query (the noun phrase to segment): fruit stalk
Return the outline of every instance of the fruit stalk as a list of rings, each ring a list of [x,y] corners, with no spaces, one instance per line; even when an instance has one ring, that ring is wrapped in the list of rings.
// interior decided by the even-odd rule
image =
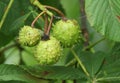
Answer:
[[[46,35],[49,35],[50,30],[52,25],[53,19],[53,15],[50,20],[50,22],[47,30]]]
[[[45,22],[44,29],[44,35],[47,31],[48,25],[48,17],[46,13],[44,14],[45,18]]]
[[[60,16],[61,14],[62,19],[66,19],[64,14],[59,10],[58,9],[51,6],[49,6],[45,5],[46,8],[56,11]]]
[[[44,11],[40,13],[33,21],[31,25],[31,27],[34,27],[35,22],[37,21],[40,16],[46,12],[47,11]]]

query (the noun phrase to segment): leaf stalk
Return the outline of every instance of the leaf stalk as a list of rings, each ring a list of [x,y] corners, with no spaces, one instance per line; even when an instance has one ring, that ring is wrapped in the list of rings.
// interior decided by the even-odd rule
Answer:
[[[85,74],[89,77],[90,77],[89,73],[88,72],[80,59],[73,49],[72,48],[70,49],[73,54],[75,58],[76,59],[83,70]]]
[[[10,1],[7,8],[6,9],[1,21],[0,22],[0,29],[1,29],[4,22],[6,18],[11,7],[14,1],[15,0],[10,0]]]

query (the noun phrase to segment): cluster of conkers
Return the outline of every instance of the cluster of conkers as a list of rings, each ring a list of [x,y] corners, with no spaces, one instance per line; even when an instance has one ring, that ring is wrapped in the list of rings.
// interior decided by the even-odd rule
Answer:
[[[34,55],[36,58],[36,60],[40,63],[38,64],[44,65],[55,64],[60,58],[62,54],[62,48],[65,47],[70,47],[76,44],[79,40],[81,36],[80,35],[81,31],[80,33],[80,28],[77,22],[78,21],[73,20],[69,20],[63,21],[65,20],[61,20],[57,22],[55,22],[57,23],[53,26],[51,35],[50,36],[48,40],[42,40],[41,33],[40,35],[40,30],[36,28],[33,28],[29,26],[24,26],[19,32],[19,43],[22,45],[28,46],[32,47],[30,46],[34,46],[36,47],[35,50]]]

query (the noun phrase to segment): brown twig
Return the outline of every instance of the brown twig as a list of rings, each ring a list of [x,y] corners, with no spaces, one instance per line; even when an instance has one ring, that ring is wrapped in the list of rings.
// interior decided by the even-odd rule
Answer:
[[[50,20],[50,22],[47,30],[46,35],[49,35],[52,24],[53,20],[53,15]]]
[[[51,17],[48,27],[45,27],[45,32],[43,38],[42,36],[42,40],[49,40],[50,38],[49,37],[50,31],[52,24],[54,16],[51,16]],[[47,29],[47,30],[46,31],[46,29]]]
[[[49,9],[53,10],[63,17],[65,17],[65,16],[61,11],[56,8],[52,7],[53,6],[43,5],[48,9]]]
[[[85,45],[85,47],[89,45],[89,34],[87,28],[86,22],[87,18],[85,17],[83,18],[81,18],[81,23],[82,33],[85,39],[84,47]],[[80,0],[80,7],[81,17],[86,16],[85,9],[85,0]]]
[[[44,35],[47,31],[48,25],[48,17],[45,12],[45,20],[44,31]]]
[[[64,20],[66,20],[66,18],[64,14],[58,9],[51,6],[45,5],[44,4],[45,8],[53,10],[59,14],[62,18]]]
[[[47,11],[44,11],[40,13],[33,21],[31,25],[31,27],[34,27],[35,22],[39,19],[40,16],[46,12]]]

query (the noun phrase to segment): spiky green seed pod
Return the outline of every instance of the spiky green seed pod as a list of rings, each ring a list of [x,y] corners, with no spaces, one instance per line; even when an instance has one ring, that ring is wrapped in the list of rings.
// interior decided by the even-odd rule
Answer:
[[[19,42],[21,45],[30,46],[34,46],[40,41],[41,37],[40,31],[38,29],[30,27],[31,26],[25,26],[22,28],[21,29],[19,32],[19,36],[18,40],[19,38]]]
[[[61,20],[59,21],[54,25],[53,30],[53,36],[61,42],[64,47],[69,47],[73,45],[79,41],[81,32],[79,25],[77,22],[78,21],[73,20],[69,20],[65,21]]]
[[[53,37],[50,37],[50,40],[45,41],[41,41],[36,47],[35,54],[36,59],[38,60],[39,64],[43,65],[47,65],[54,64],[60,59],[62,53],[62,49],[59,41]]]

